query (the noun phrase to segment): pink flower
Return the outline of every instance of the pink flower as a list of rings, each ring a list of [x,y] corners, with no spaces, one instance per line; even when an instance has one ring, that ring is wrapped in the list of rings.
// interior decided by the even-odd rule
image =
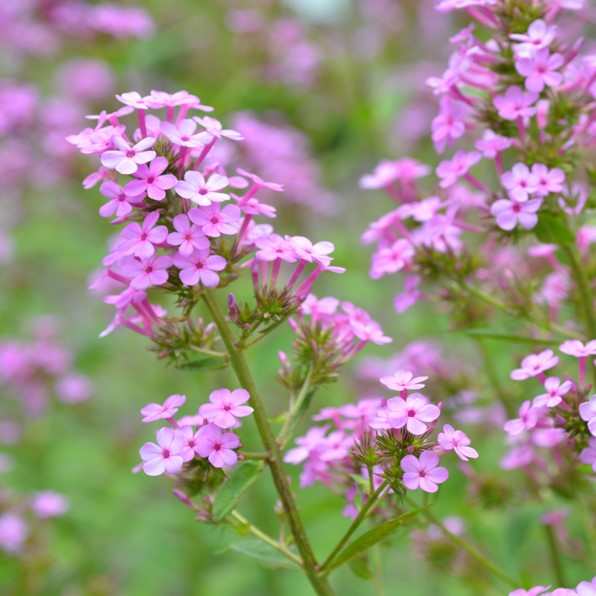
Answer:
[[[403,482],[406,487],[411,490],[415,490],[419,488],[424,491],[430,493],[435,493],[438,489],[437,485],[444,482],[448,477],[448,471],[443,467],[437,467],[439,460],[439,456],[435,453],[431,451],[423,451],[418,459],[413,455],[407,455],[401,460],[400,465],[404,473],[403,478]]]
[[[100,186],[100,193],[111,200],[99,208],[99,214],[103,217],[111,217],[115,215],[118,218],[122,218],[132,211],[134,206],[141,202],[144,198],[142,193],[134,194],[112,181],[107,181]]]
[[[121,94],[116,94],[115,97],[124,105],[132,107],[136,109],[145,110],[149,107],[147,103],[148,97],[144,97],[135,91],[130,92],[126,92]]]
[[[560,193],[564,190],[565,174],[561,169],[557,168],[548,169],[544,164],[533,164],[531,172],[531,182],[534,192],[543,198],[550,193]]]
[[[184,462],[180,452],[184,448],[185,439],[184,435],[169,427],[163,427],[158,431],[156,436],[157,444],[149,442],[145,443],[141,448],[139,452],[143,462],[143,471],[150,476],[158,476],[165,472],[168,474],[176,474],[181,471]]]
[[[538,354],[532,354],[524,358],[521,363],[521,368],[514,370],[510,375],[513,380],[524,380],[536,376],[553,367],[558,363],[559,359],[556,355],[555,357],[553,350],[548,349],[543,351]]]
[[[243,388],[232,391],[224,388],[213,391],[210,395],[209,399],[211,403],[202,405],[199,409],[199,414],[210,422],[223,429],[236,428],[239,424],[238,418],[250,415],[253,411],[253,407],[241,405],[250,399],[249,393]]]
[[[542,203],[542,199],[533,199],[522,202],[514,200],[500,199],[491,204],[491,214],[495,216],[497,225],[504,230],[509,231],[516,227],[518,223],[525,229],[531,229],[536,226],[538,219],[536,213],[539,209]]]
[[[69,504],[65,497],[61,494],[53,491],[42,491],[35,493],[31,502],[31,508],[39,518],[50,518],[63,515],[69,508]]]
[[[578,340],[567,340],[560,345],[559,350],[564,353],[579,358],[584,358],[591,355],[596,355],[596,340],[592,340],[584,344]]]
[[[525,201],[528,199],[528,195],[535,191],[534,183],[534,179],[531,175],[529,168],[524,163],[516,163],[510,172],[505,172],[501,177],[502,184],[508,191],[510,196],[515,200],[519,202]]]
[[[179,254],[185,257],[191,256],[194,250],[206,250],[210,248],[210,243],[199,226],[190,224],[189,216],[183,214],[179,214],[173,218],[173,224],[176,231],[169,234],[166,241],[173,246],[179,246]]]
[[[202,174],[196,171],[187,171],[184,177],[184,181],[179,181],[175,188],[177,194],[198,204],[204,206],[210,205],[213,202],[222,202],[229,199],[229,194],[218,192],[228,185],[228,178],[216,173],[211,175],[211,177],[206,181]]]
[[[370,275],[371,279],[378,279],[386,274],[395,273],[410,266],[413,258],[415,254],[415,250],[411,242],[405,239],[401,238],[388,247],[379,249],[373,256],[371,264]]]
[[[431,172],[430,167],[422,164],[410,158],[407,158],[399,160],[393,161],[384,160],[379,163],[372,174],[368,174],[361,177],[359,183],[362,188],[369,189],[374,189],[383,188],[396,181],[413,182],[416,178],[426,176]]]
[[[236,205],[232,204],[228,204],[223,207],[217,203],[212,203],[211,205],[199,208],[194,208],[190,209],[188,216],[193,223],[200,227],[205,235],[211,237],[218,237],[222,234],[230,235],[238,232],[238,222],[241,217],[241,209]]]
[[[468,106],[460,101],[455,101],[449,96],[444,96],[440,102],[440,111],[438,116],[433,119],[432,124],[432,139],[438,152],[442,153],[447,145],[453,146],[456,140],[464,134],[465,130],[465,120],[470,110]]]
[[[244,139],[243,135],[236,131],[229,129],[223,129],[222,124],[216,119],[208,116],[202,117],[203,118],[196,116],[192,118],[198,123],[205,128],[205,132],[215,138],[220,139],[223,137],[236,141],[240,141]]]
[[[538,93],[542,92],[545,86],[553,87],[557,87],[561,84],[563,77],[561,73],[556,72],[563,64],[564,60],[562,55],[557,53],[551,55],[548,48],[545,47],[534,52],[529,57],[518,57],[514,63],[519,74],[526,78],[525,85],[528,90],[533,93]]]
[[[177,413],[179,409],[186,401],[186,395],[174,394],[167,398],[163,404],[151,403],[139,410],[144,417],[142,422],[147,423],[163,419],[170,419]]]
[[[285,262],[291,263],[297,260],[296,252],[292,244],[286,239],[277,234],[270,234],[256,239],[255,244],[258,249],[255,255],[258,260],[265,261],[273,261],[280,259]]]
[[[540,407],[545,406],[550,408],[556,406],[562,401],[562,397],[568,393],[572,386],[571,381],[566,381],[562,383],[557,377],[549,377],[544,382],[544,386],[547,392],[535,397],[532,403],[533,407]]]
[[[510,592],[508,596],[538,596],[542,595],[546,596],[545,591],[551,588],[549,586],[536,586],[529,590],[521,589],[517,589],[511,592]]]
[[[427,423],[435,421],[440,415],[441,411],[437,406],[430,404],[425,396],[419,393],[413,393],[405,399],[401,397],[393,397],[387,401],[388,417],[392,428],[398,429],[406,426],[407,431],[414,435],[423,435],[428,429]]]
[[[531,402],[528,400],[521,405],[519,412],[520,418],[507,421],[504,426],[504,430],[511,436],[514,436],[520,434],[525,430],[529,430],[535,427],[542,413],[542,408],[537,408],[532,406]]]
[[[516,56],[521,57],[530,57],[536,50],[548,47],[554,39],[557,32],[557,27],[555,26],[549,28],[543,20],[539,19],[530,24],[526,34],[511,34],[509,37],[513,40],[521,43],[516,44],[514,48]]]
[[[573,590],[569,590],[569,594],[564,595],[562,594],[559,596],[596,596],[596,576],[590,582],[586,581],[581,582],[576,586],[575,593]],[[553,592],[553,596],[558,596],[560,595],[555,595]]]
[[[390,389],[398,391],[415,390],[421,389],[425,386],[423,382],[427,380],[429,376],[414,377],[410,371],[406,371],[400,370],[390,376],[385,376],[380,378],[381,383]]]
[[[224,433],[220,427],[210,423],[200,428],[197,433],[196,445],[195,449],[199,456],[204,458],[208,458],[210,463],[216,468],[231,467],[237,463],[237,454],[233,449],[240,447],[240,441],[237,435],[233,433]]]
[[[466,174],[471,167],[480,161],[482,157],[480,153],[474,151],[468,152],[459,149],[455,154],[451,160],[446,160],[440,163],[436,170],[437,176],[442,179],[439,185],[443,188],[447,188],[454,185],[460,178]]]
[[[169,163],[166,157],[156,157],[148,166],[140,165],[134,176],[140,180],[134,180],[126,184],[125,189],[129,194],[136,195],[141,195],[145,193],[153,200],[160,201],[165,198],[166,191],[175,187],[178,181],[174,175],[170,174],[162,175],[163,171],[168,167]]]
[[[211,255],[208,248],[203,250],[195,250],[190,256],[186,257],[179,254],[175,255],[173,259],[174,265],[180,269],[179,277],[183,284],[189,286],[194,286],[200,282],[206,287],[215,287],[219,284],[220,278],[216,272],[226,268],[226,261],[223,257],[216,255]]]
[[[209,142],[210,138],[202,132],[195,134],[198,125],[191,119],[183,119],[176,125],[169,122],[161,122],[161,130],[166,137],[173,143],[179,146],[193,148],[201,147],[205,145]]]
[[[125,257],[121,262],[121,266],[124,273],[131,278],[130,287],[137,290],[142,290],[152,286],[157,286],[165,284],[168,279],[168,274],[167,270],[172,264],[172,259],[168,256],[159,256],[155,255],[147,259],[139,259],[132,257]]]
[[[491,159],[495,158],[499,153],[511,147],[513,143],[512,139],[497,134],[491,130],[485,130],[481,139],[476,142],[475,147],[482,152],[483,157]]]
[[[580,454],[580,461],[587,464],[592,466],[593,471],[596,472],[596,437],[590,437],[588,447],[584,448]]]
[[[155,142],[155,138],[148,137],[143,139],[131,147],[122,137],[114,136],[113,143],[119,149],[105,151],[101,157],[101,161],[102,165],[110,169],[114,169],[121,174],[134,174],[137,170],[140,164],[144,164],[150,161],[156,157],[156,151],[147,151]]]
[[[121,232],[121,241],[117,248],[119,255],[132,255],[136,257],[143,258],[151,257],[155,252],[155,246],[164,243],[168,236],[168,230],[166,226],[162,225],[156,226],[158,220],[160,215],[158,211],[153,211],[146,216],[141,225],[137,222],[133,222],[127,225]]]
[[[535,108],[531,107],[538,98],[538,94],[532,93],[526,93],[522,91],[520,87],[514,86],[508,88],[504,96],[496,96],[493,101],[500,117],[506,120],[516,120],[519,118],[529,117],[533,116],[535,112]]]
[[[457,456],[464,461],[468,461],[468,458],[478,458],[478,454],[476,450],[470,447],[471,441],[463,431],[454,429],[451,425],[446,424],[443,428],[443,432],[439,433],[437,439],[440,446],[446,451],[454,450]]]
[[[308,238],[301,236],[286,236],[286,240],[291,244],[297,257],[310,263],[315,263],[327,268],[331,264],[332,258],[328,256],[335,248],[331,242],[324,241],[313,244]]]
[[[185,463],[194,459],[199,438],[198,431],[196,433],[190,425],[181,425],[176,431],[183,439],[184,443],[179,452],[180,455]]]
[[[21,552],[26,541],[28,530],[25,522],[22,517],[10,511],[0,514],[0,549],[10,554],[17,554]]]
[[[581,403],[579,407],[580,418],[588,423],[588,427],[592,435],[596,436],[596,395],[592,395],[587,402]]]

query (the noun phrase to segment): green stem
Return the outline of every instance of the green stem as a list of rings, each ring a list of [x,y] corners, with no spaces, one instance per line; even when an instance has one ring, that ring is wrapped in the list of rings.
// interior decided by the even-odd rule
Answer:
[[[310,368],[299,392],[292,404],[287,417],[277,437],[277,442],[282,450],[286,445],[298,420],[297,416],[299,413],[301,408],[311,389],[310,381],[312,374],[312,368]]]
[[[254,408],[254,417],[258,431],[268,456],[268,463],[275,485],[288,520],[291,531],[298,549],[302,558],[304,570],[314,590],[321,596],[326,596],[334,594],[328,582],[317,574],[318,565],[307,537],[287,479],[279,446],[276,441],[264,407],[243,354],[235,345],[234,337],[227,322],[213,290],[207,288],[203,295],[207,306],[217,326],[219,333],[228,353],[230,363],[241,386],[247,390],[250,396],[249,404]]]
[[[472,545],[462,538],[450,532],[427,508],[420,511],[429,521],[439,527],[446,536],[455,544],[464,550],[474,558],[479,563],[496,576],[509,585],[514,588],[518,588],[522,584],[511,577]],[[418,508],[415,504],[406,497],[405,501],[413,508]]]
[[[484,341],[481,339],[477,339],[477,343],[481,351],[484,363],[484,369],[492,385],[498,400],[504,408],[509,419],[514,418],[516,414],[515,408],[503,387],[493,361]]]
[[[351,537],[365,519],[368,513],[377,502],[382,493],[388,485],[388,481],[384,481],[366,502],[344,535],[327,558],[321,567],[321,574],[326,575],[330,570],[330,566],[335,558],[339,555],[341,551]]]
[[[551,525],[545,525],[544,528],[546,535],[550,558],[556,580],[559,586],[564,586],[566,583],[562,563],[554,529]]]
[[[252,524],[238,512],[234,510],[230,515],[233,518],[240,523],[243,528],[249,531],[252,535],[281,553],[290,560],[302,568],[302,560],[297,556],[282,545],[266,534],[257,527]]]

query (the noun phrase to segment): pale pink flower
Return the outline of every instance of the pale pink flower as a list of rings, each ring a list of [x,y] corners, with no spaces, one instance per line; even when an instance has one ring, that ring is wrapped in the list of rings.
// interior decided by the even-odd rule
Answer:
[[[158,220],[160,215],[158,211],[153,211],[148,214],[141,224],[134,222],[127,225],[121,232],[121,241],[118,245],[117,250],[118,254],[126,256],[131,255],[141,258],[148,258],[155,254],[155,245],[159,245],[164,243],[168,236],[168,230],[166,226],[162,225],[156,226]]]
[[[286,236],[286,240],[290,243],[293,248],[295,253],[298,258],[311,263],[315,263],[324,267],[329,267],[333,259],[327,255],[333,252],[335,247],[331,242],[323,241],[313,244],[308,238],[301,236]]]
[[[428,403],[428,399],[423,395],[419,393],[413,393],[405,399],[396,396],[387,401],[388,417],[392,428],[399,429],[405,426],[408,432],[414,435],[423,435],[428,429],[428,424],[436,420],[440,415],[441,411],[437,406]]]
[[[179,246],[179,254],[185,257],[190,257],[195,249],[202,250],[210,249],[210,244],[209,240],[205,235],[202,229],[197,225],[191,225],[188,215],[180,214],[173,218],[173,225],[176,231],[169,234],[167,238],[168,245]]]
[[[580,454],[580,461],[586,464],[591,465],[594,472],[596,472],[596,437],[590,437],[588,447],[584,448]]]
[[[223,137],[236,141],[242,141],[244,138],[242,134],[234,130],[228,129],[223,129],[222,125],[219,120],[208,116],[202,117],[203,118],[196,116],[192,118],[199,124],[204,127],[206,133],[214,138],[220,139]]]
[[[584,358],[592,355],[596,355],[596,340],[591,340],[585,344],[578,340],[567,340],[560,345],[559,350],[564,353],[579,358]]]
[[[177,413],[179,409],[186,401],[186,395],[174,394],[167,398],[163,404],[151,403],[143,407],[140,411],[144,417],[142,422],[147,423],[163,419],[170,419]]]
[[[183,119],[175,125],[169,122],[161,122],[161,132],[173,143],[182,147],[195,148],[202,147],[208,143],[210,138],[202,132],[196,133],[197,125],[192,119]]]
[[[232,204],[228,204],[222,207],[219,203],[212,203],[211,205],[199,208],[194,208],[190,209],[188,216],[193,223],[197,224],[205,235],[211,237],[218,237],[223,234],[227,235],[236,234],[238,231],[239,221],[241,217],[241,209],[236,205]]]
[[[530,169],[524,163],[516,163],[510,172],[505,172],[501,177],[502,184],[507,189],[510,196],[515,200],[519,202],[526,201],[529,195],[535,191],[535,181],[530,172]]]
[[[200,428],[197,433],[196,444],[195,449],[199,456],[204,458],[208,458],[210,463],[216,468],[232,467],[237,463],[238,455],[232,450],[240,447],[240,441],[237,435],[233,433],[224,433],[223,430],[214,424],[210,423]]]
[[[414,377],[412,372],[400,370],[390,376],[385,376],[380,378],[381,383],[390,389],[398,391],[415,390],[421,389],[425,386],[423,382],[427,380],[429,376]]]
[[[535,586],[529,590],[521,589],[517,589],[511,592],[510,591],[508,596],[542,596],[540,595],[546,596],[545,592],[550,589],[550,586]]]
[[[513,140],[510,138],[499,135],[491,130],[485,130],[481,139],[476,142],[475,147],[482,152],[483,157],[493,159],[501,152],[512,146]]]
[[[469,458],[478,458],[478,453],[474,448],[470,447],[471,441],[467,435],[462,430],[455,430],[451,425],[445,424],[442,432],[438,434],[437,440],[442,449],[449,451],[453,450],[460,459],[467,462]]]
[[[137,290],[142,290],[152,286],[157,286],[162,285],[168,281],[168,274],[167,270],[172,264],[172,259],[168,256],[159,256],[155,255],[147,259],[140,259],[133,257],[124,257],[120,263],[124,274],[132,278],[130,283],[130,287]]]
[[[550,408],[556,406],[562,401],[562,397],[567,394],[572,387],[572,382],[570,381],[561,382],[557,377],[549,377],[544,382],[544,386],[546,390],[546,393],[536,396],[533,400],[532,405],[535,407],[540,407],[545,406]]]
[[[504,96],[496,96],[493,101],[500,117],[506,120],[516,120],[519,118],[529,117],[533,116],[535,112],[535,108],[531,107],[538,98],[538,94],[524,92],[520,87],[512,86],[507,89]]]
[[[550,193],[560,193],[564,191],[565,173],[559,168],[553,168],[549,170],[544,164],[533,164],[531,172],[531,185],[535,193],[542,197],[546,196]]]
[[[115,135],[113,142],[117,149],[105,151],[101,156],[101,161],[102,165],[110,169],[114,169],[121,174],[134,174],[137,170],[140,164],[144,164],[150,161],[156,157],[156,152],[148,149],[154,145],[156,139],[151,137],[144,138],[132,147],[121,137]]]
[[[369,189],[375,189],[387,187],[393,182],[400,181],[410,183],[419,177],[427,176],[431,170],[429,166],[422,164],[415,160],[410,158],[393,161],[385,160],[381,161],[375,168],[373,173],[365,175],[361,177],[359,183],[362,188]]]
[[[596,436],[596,395],[592,395],[587,402],[582,403],[579,407],[580,418],[588,423],[588,427],[592,435]]]
[[[442,179],[439,185],[443,188],[447,188],[454,185],[459,179],[467,174],[469,169],[480,161],[482,158],[481,154],[475,151],[467,152],[460,150],[455,153],[451,160],[446,160],[441,162],[436,169],[437,176]]]
[[[548,349],[543,351],[538,354],[532,354],[524,358],[521,363],[521,368],[514,370],[510,375],[513,380],[524,380],[536,376],[553,367],[558,363],[559,359],[556,355],[555,357],[553,350]]]
[[[373,279],[378,279],[386,274],[395,273],[410,266],[415,253],[415,249],[410,241],[400,238],[388,247],[382,248],[373,255],[371,263],[370,276]]]
[[[10,554],[17,554],[21,552],[25,544],[28,532],[27,525],[21,516],[10,511],[0,514],[0,549]]]
[[[542,19],[539,19],[530,24],[526,34],[511,34],[509,37],[513,40],[519,42],[514,47],[515,54],[519,57],[529,57],[537,50],[548,47],[554,39],[557,32],[557,26],[548,27]]]
[[[569,596],[596,596],[596,576],[590,582],[586,581],[582,581],[576,586],[575,593],[571,589]]]
[[[286,239],[277,234],[272,234],[255,239],[256,246],[259,250],[255,253],[256,259],[263,261],[274,261],[278,259],[289,263],[297,261],[296,252],[292,244]]]
[[[407,455],[401,460],[400,465],[404,473],[403,478],[403,482],[406,487],[411,490],[415,490],[419,488],[425,492],[434,493],[438,490],[438,484],[442,483],[448,479],[448,471],[443,467],[436,467],[439,463],[439,456],[432,451],[423,451],[418,459],[413,455]]]
[[[199,437],[197,432],[189,425],[182,425],[182,418],[179,422],[180,426],[176,431],[183,439],[183,445],[178,453],[185,463],[194,459]]]
[[[134,180],[126,184],[125,191],[132,195],[142,195],[146,193],[150,199],[160,201],[164,199],[167,191],[175,187],[178,181],[175,175],[169,174],[163,174],[164,170],[168,167],[169,163],[166,157],[157,157],[147,166],[142,164],[133,175],[140,180]]]
[[[525,85],[528,90],[533,93],[538,93],[542,92],[545,86],[554,87],[558,87],[563,80],[562,74],[556,71],[563,65],[564,60],[562,55],[557,53],[551,55],[547,47],[535,51],[530,55],[526,57],[518,57],[515,62],[515,66],[519,74],[526,78]]]
[[[500,199],[491,204],[491,215],[495,216],[497,225],[502,229],[508,231],[512,230],[519,223],[525,229],[531,229],[535,227],[538,221],[538,217],[536,213],[539,209],[542,203],[542,199],[532,199],[521,202],[516,200]]]
[[[182,197],[200,205],[205,206],[209,205],[213,202],[222,202],[230,199],[229,194],[218,192],[228,185],[228,178],[216,173],[212,174],[207,181],[202,174],[196,171],[187,171],[184,177],[184,181],[179,181],[175,187],[175,191]]]
[[[116,94],[115,97],[123,104],[130,107],[141,110],[147,110],[149,107],[147,101],[149,97],[144,97],[135,91],[130,92],[126,92],[121,94]]]
[[[141,448],[139,452],[143,462],[143,471],[150,476],[157,476],[164,473],[171,474],[176,474],[180,472],[183,466],[184,462],[180,452],[184,448],[185,440],[184,435],[169,427],[163,427],[158,431],[156,436],[157,444],[149,442],[145,443]]]
[[[511,436],[514,436],[520,434],[525,430],[529,430],[535,427],[543,412],[542,408],[533,407],[531,402],[528,400],[523,402],[519,410],[519,414],[520,418],[507,421],[504,426],[504,430]]]
[[[69,510],[69,502],[62,494],[52,491],[41,491],[34,494],[30,504],[31,508],[38,517],[43,519],[61,516]]]
[[[209,397],[210,403],[201,405],[199,409],[199,414],[208,421],[223,429],[236,428],[239,424],[238,418],[250,415],[253,411],[253,407],[241,405],[250,400],[250,394],[246,390],[241,388],[231,391],[225,388],[213,391]]]
[[[133,193],[124,189],[116,183],[112,181],[106,181],[100,187],[100,193],[111,200],[99,208],[99,214],[103,217],[111,217],[115,215],[118,219],[127,215],[133,210],[133,206],[137,206],[142,201],[144,197],[143,193]]]
[[[193,286],[200,283],[206,287],[215,287],[219,284],[220,278],[216,272],[225,269],[227,264],[226,259],[218,255],[211,255],[208,248],[203,250],[195,250],[190,256],[185,257],[177,253],[173,259],[174,265],[180,269],[179,277],[183,284],[189,286]]]

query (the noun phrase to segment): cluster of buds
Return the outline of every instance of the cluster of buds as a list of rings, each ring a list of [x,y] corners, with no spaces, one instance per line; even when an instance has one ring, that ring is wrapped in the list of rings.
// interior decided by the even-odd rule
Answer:
[[[349,516],[356,516],[355,498],[361,490],[364,499],[383,485],[387,491],[403,495],[408,490],[421,490],[428,493],[438,492],[438,485],[448,479],[448,471],[439,465],[441,455],[453,451],[463,461],[478,457],[478,453],[470,446],[470,440],[465,433],[446,424],[436,437],[432,438],[442,407],[431,403],[425,395],[419,393],[428,377],[415,377],[410,371],[398,371],[394,375],[380,378],[381,383],[398,394],[390,398],[366,398],[353,405],[324,409],[313,418],[314,421],[331,421],[325,425],[311,428],[306,435],[296,440],[297,446],[286,453],[285,462],[302,465],[301,486],[308,486],[317,481],[337,490],[342,488],[348,503],[344,513]]]

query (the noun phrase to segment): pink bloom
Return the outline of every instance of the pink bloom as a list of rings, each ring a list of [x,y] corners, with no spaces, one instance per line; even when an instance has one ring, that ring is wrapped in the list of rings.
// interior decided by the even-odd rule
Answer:
[[[459,149],[455,154],[451,160],[446,160],[440,163],[436,170],[437,176],[442,179],[439,185],[443,188],[447,188],[454,185],[462,176],[465,176],[470,168],[481,160],[482,157],[480,153],[474,151],[468,152]]]
[[[557,377],[549,377],[544,382],[544,386],[547,392],[535,397],[532,403],[534,407],[540,407],[545,406],[550,408],[556,406],[562,401],[562,397],[568,393],[572,386],[571,381],[566,381],[562,383]]]
[[[198,123],[205,128],[205,132],[212,137],[219,139],[223,137],[236,141],[240,141],[244,139],[243,135],[236,131],[229,129],[223,129],[222,125],[217,119],[207,116],[202,118],[195,116],[193,119]]]
[[[308,238],[301,236],[286,236],[286,240],[290,243],[294,250],[297,257],[305,261],[327,267],[331,264],[332,258],[328,256],[335,248],[331,242],[324,241],[313,244]]]
[[[155,138],[148,137],[143,139],[131,147],[122,137],[114,136],[113,143],[119,149],[105,151],[101,156],[101,161],[102,165],[110,169],[114,169],[121,174],[134,174],[137,170],[140,164],[144,164],[150,161],[156,157],[156,151],[147,151],[155,142]]]
[[[526,78],[525,85],[528,90],[533,93],[538,93],[542,92],[545,86],[554,87],[558,87],[561,83],[563,79],[562,73],[556,72],[562,65],[564,61],[563,56],[557,53],[551,55],[548,48],[543,48],[533,52],[529,57],[518,57],[515,62],[516,68],[520,75]]]
[[[535,427],[542,413],[542,408],[537,408],[532,406],[531,402],[528,400],[521,405],[519,412],[520,418],[507,421],[504,426],[504,430],[511,436],[514,436],[520,434],[525,430],[529,430]]]
[[[465,130],[465,120],[470,110],[468,106],[460,101],[455,101],[449,96],[444,96],[440,102],[440,111],[438,116],[433,119],[432,124],[432,139],[438,152],[442,153],[446,146],[453,146],[456,140],[464,134]]]
[[[131,92],[127,92],[120,94],[116,94],[115,96],[122,104],[141,110],[148,110],[147,97],[141,96],[136,90]]]
[[[576,586],[575,593],[573,590],[569,590],[569,595],[560,595],[563,596],[596,596],[596,576],[590,582],[586,581],[582,581]],[[555,595],[553,592],[553,596],[559,596]]]
[[[542,199],[532,199],[527,201],[521,202],[515,200],[500,199],[491,204],[491,214],[495,216],[497,225],[504,230],[509,231],[516,227],[518,223],[525,229],[531,229],[536,226],[538,219],[536,213],[539,209],[542,203]]]
[[[440,415],[441,411],[437,406],[430,404],[425,396],[419,393],[413,393],[405,399],[401,397],[393,397],[387,401],[387,407],[389,411],[388,416],[392,428],[398,429],[406,426],[407,431],[414,435],[423,435],[428,429],[427,423],[435,421]]]
[[[151,200],[162,201],[165,197],[166,191],[175,187],[178,181],[174,175],[170,174],[162,175],[163,171],[168,167],[169,163],[166,157],[157,157],[147,166],[143,165],[138,168],[134,175],[138,180],[134,180],[126,184],[125,189],[129,194],[140,195],[146,193]]]
[[[414,275],[408,275],[405,277],[404,292],[394,296],[393,305],[397,313],[401,314],[415,304],[420,300],[425,298],[424,294],[417,289],[422,279],[420,276]]]
[[[137,290],[142,290],[152,286],[157,286],[162,285],[168,281],[168,274],[167,270],[172,264],[172,259],[168,256],[159,256],[155,255],[147,259],[139,259],[132,257],[125,257],[121,262],[121,266],[124,273],[131,278],[130,287]]]
[[[22,517],[14,513],[8,511],[0,514],[0,549],[10,554],[17,554],[21,552],[26,541],[28,530],[25,522]]]
[[[373,255],[371,264],[370,275],[371,279],[378,279],[386,274],[395,273],[410,266],[413,258],[415,254],[415,250],[410,241],[402,238],[397,240],[390,246],[379,250]]]
[[[283,185],[277,183],[266,181],[257,175],[240,168],[237,168],[237,172],[242,176],[246,177],[253,181],[256,186],[260,188],[266,188],[275,192],[283,192],[284,188]]]
[[[184,446],[185,440],[184,435],[169,427],[163,427],[158,431],[156,436],[157,444],[149,442],[145,443],[141,448],[139,452],[143,462],[143,471],[150,476],[158,476],[165,472],[168,474],[176,474],[181,471],[184,462],[180,453]]]
[[[222,234],[230,235],[238,232],[238,222],[241,216],[241,209],[236,205],[232,204],[228,204],[223,207],[217,203],[212,203],[211,205],[199,208],[194,208],[190,209],[188,216],[193,223],[200,227],[205,235],[211,237],[218,237]]]
[[[410,371],[406,371],[400,370],[390,376],[385,376],[380,378],[381,383],[390,389],[398,391],[417,390],[422,388],[425,386],[423,382],[427,380],[429,376],[414,377]]]
[[[545,591],[551,588],[549,586],[536,586],[529,590],[521,589],[517,589],[511,592],[510,592],[508,596],[538,596],[542,595],[546,596]]]
[[[231,467],[237,463],[237,454],[233,449],[240,447],[240,441],[237,435],[233,433],[224,433],[220,427],[210,423],[200,428],[197,433],[196,445],[195,449],[199,456],[204,458],[208,458],[210,463],[216,468]]]
[[[179,452],[179,454],[185,463],[194,459],[199,438],[198,431],[196,433],[190,425],[181,425],[180,428],[176,429],[177,434],[183,437],[184,442]]]
[[[368,174],[362,177],[359,182],[361,187],[367,189],[374,189],[383,188],[397,181],[411,182],[420,177],[426,176],[430,171],[430,167],[422,164],[411,158],[407,158],[399,160],[393,161],[384,160],[379,163],[372,174]]]
[[[518,86],[513,86],[508,88],[504,96],[496,96],[493,101],[500,117],[506,120],[516,120],[519,118],[529,117],[533,116],[535,112],[535,108],[531,107],[538,98],[538,94],[523,92]]]
[[[485,130],[481,139],[476,142],[475,147],[482,152],[483,157],[491,159],[495,158],[497,154],[511,147],[513,143],[512,139],[497,134],[491,130]]]
[[[534,192],[543,198],[550,193],[561,193],[564,188],[563,184],[565,180],[565,174],[561,169],[557,168],[548,169],[544,164],[533,164],[531,172],[531,182]]]
[[[199,409],[199,414],[210,422],[223,429],[236,428],[239,424],[238,418],[250,415],[253,411],[253,407],[241,405],[250,399],[249,393],[244,389],[231,390],[224,388],[213,391],[208,398],[211,403],[201,405]]]
[[[401,460],[400,465],[404,473],[403,478],[403,482],[406,487],[411,490],[415,490],[419,488],[424,491],[430,493],[435,493],[438,489],[437,485],[444,482],[448,477],[448,471],[443,467],[437,467],[439,460],[439,456],[435,453],[431,451],[423,451],[418,459],[413,455],[407,455]]]
[[[145,97],[145,102],[150,108],[157,109],[167,107],[189,106],[195,109],[201,109],[206,110],[209,106],[203,106],[199,107],[200,103],[200,99],[197,97],[184,90],[171,94],[157,90],[151,90],[150,95]]]
[[[163,404],[151,403],[139,410],[144,417],[142,422],[147,423],[163,419],[170,419],[177,413],[179,409],[186,401],[186,395],[174,394],[167,398]]]
[[[167,240],[168,243],[173,246],[179,246],[179,253],[184,257],[190,257],[195,249],[202,250],[210,249],[210,243],[200,227],[196,225],[191,225],[188,216],[184,214],[179,214],[173,218],[173,224],[176,231],[169,234]]]
[[[176,192],[182,197],[200,205],[205,206],[209,205],[213,202],[222,202],[229,199],[229,194],[218,192],[228,185],[228,178],[216,173],[211,175],[211,177],[206,181],[202,174],[196,171],[189,171],[185,173],[184,181],[179,181],[175,188]]]
[[[31,508],[39,518],[47,518],[56,517],[64,514],[69,508],[69,504],[65,497],[59,493],[52,491],[41,491],[36,493],[35,494],[31,502]]]
[[[528,195],[535,191],[534,182],[534,178],[531,176],[529,168],[523,163],[516,163],[510,172],[505,172],[501,177],[502,184],[508,191],[510,196],[515,200],[519,202],[525,201],[528,199]]]
[[[99,208],[99,214],[103,217],[111,217],[115,215],[118,218],[122,218],[132,211],[133,207],[142,201],[144,197],[142,193],[135,194],[124,189],[112,181],[107,181],[100,186],[100,193],[111,200]]]
[[[592,340],[584,344],[578,340],[566,340],[559,348],[561,352],[579,358],[584,358],[591,355],[596,355],[596,340]]]
[[[596,436],[596,395],[592,395],[588,401],[583,403],[579,405],[579,411],[581,419],[588,423],[588,427],[592,435]]]
[[[508,37],[515,41],[520,42],[514,46],[516,56],[521,57],[530,57],[536,50],[548,47],[554,39],[557,32],[557,27],[555,26],[549,28],[543,20],[539,19],[530,24],[526,34],[512,34]]]
[[[158,211],[153,211],[146,216],[141,225],[137,222],[133,222],[127,225],[121,232],[121,241],[117,248],[119,255],[132,255],[136,257],[143,258],[151,257],[155,252],[155,246],[164,243],[168,236],[168,230],[166,226],[162,225],[156,226],[158,220],[160,215]]]
[[[190,256],[186,257],[179,254],[175,255],[173,261],[174,265],[181,270],[179,274],[181,280],[184,285],[193,286],[200,282],[206,287],[215,287],[219,284],[220,278],[216,272],[226,268],[226,261],[223,257],[216,255],[211,255],[208,248],[203,250],[195,250]]]
[[[210,138],[202,132],[194,134],[197,128],[197,124],[192,119],[183,119],[176,125],[169,122],[161,122],[161,130],[166,137],[173,143],[179,146],[193,148],[201,147],[205,145],[209,142]]]
[[[464,461],[468,461],[468,458],[478,458],[478,454],[476,450],[470,447],[471,441],[463,431],[454,429],[451,425],[446,424],[443,428],[443,432],[439,433],[437,439],[440,446],[446,451],[454,450],[458,457]]]
[[[255,255],[258,260],[265,261],[273,261],[280,259],[285,262],[295,262],[297,259],[296,252],[292,244],[286,239],[277,234],[270,234],[270,235],[262,237],[256,239],[255,244],[258,249]]]
[[[553,367],[558,363],[559,359],[552,350],[548,349],[543,351],[538,354],[532,354],[524,358],[521,363],[521,368],[514,370],[510,375],[513,380],[525,380],[532,377],[540,375],[543,372]]]
[[[596,472],[596,437],[590,437],[588,447],[582,450],[580,454],[580,461],[587,464],[592,466],[593,471]]]

